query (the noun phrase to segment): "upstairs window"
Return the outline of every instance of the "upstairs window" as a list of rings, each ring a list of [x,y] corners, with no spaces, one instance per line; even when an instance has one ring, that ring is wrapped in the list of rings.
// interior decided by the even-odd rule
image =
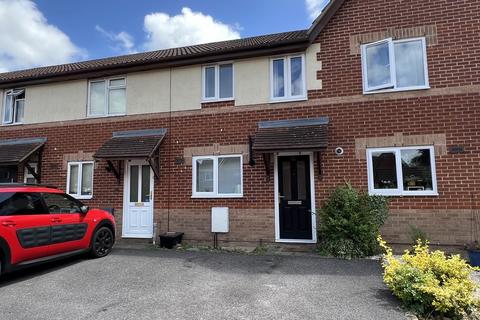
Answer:
[[[399,40],[393,40],[390,38],[378,42],[362,45],[361,49],[362,59],[363,81],[364,92],[367,93],[424,89],[429,88],[425,38],[419,38]]]
[[[67,185],[67,193],[72,196],[78,199],[91,199],[93,195],[93,168],[94,164],[91,160],[87,162],[68,162]]]
[[[281,57],[271,59],[271,101],[280,100],[302,100],[306,98],[305,63],[304,55],[297,55],[293,56]]]
[[[3,124],[19,124],[23,123],[24,116],[25,96],[25,89],[13,89],[12,90],[8,90],[5,94],[3,116]]]
[[[416,195],[437,195],[437,190],[434,151],[433,147],[429,146],[426,147],[379,148],[367,150],[368,172],[368,179],[369,193],[373,194],[389,196]]]
[[[234,98],[233,75],[234,70],[232,63],[224,63],[226,64],[211,65],[203,67],[202,85],[203,89],[203,100],[206,101],[227,100],[231,100]]]
[[[126,78],[109,78],[111,79],[95,80],[90,81],[89,86],[89,102],[88,115],[93,117],[98,116],[123,115],[126,113]]]

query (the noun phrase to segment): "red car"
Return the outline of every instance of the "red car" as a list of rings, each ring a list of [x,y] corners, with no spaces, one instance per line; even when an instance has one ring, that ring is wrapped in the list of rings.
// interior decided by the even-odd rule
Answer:
[[[103,257],[109,254],[115,241],[115,223],[113,215],[106,211],[98,209],[90,209],[77,200],[57,189],[50,187],[35,185],[7,184],[0,184],[0,275],[13,269],[64,257],[87,252],[96,258]]]

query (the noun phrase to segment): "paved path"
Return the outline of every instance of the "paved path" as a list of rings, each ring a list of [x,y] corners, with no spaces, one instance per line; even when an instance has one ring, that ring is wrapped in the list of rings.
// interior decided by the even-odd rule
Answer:
[[[382,283],[380,266],[377,261],[362,260],[350,261],[302,256],[254,256],[234,254],[199,252],[182,252],[159,250],[116,249],[109,257],[96,260],[77,258],[15,273],[0,281],[0,319],[30,320],[39,319],[183,319],[392,319],[405,319],[404,313]]]

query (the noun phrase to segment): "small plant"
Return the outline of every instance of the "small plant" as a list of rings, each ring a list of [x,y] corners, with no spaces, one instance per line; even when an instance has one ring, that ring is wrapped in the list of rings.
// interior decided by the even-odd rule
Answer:
[[[416,244],[418,240],[425,244],[428,242],[429,242],[429,238],[425,231],[416,226],[412,225],[409,225],[409,234],[412,241],[412,244]]]
[[[268,247],[265,245],[260,245],[256,247],[252,252],[252,254],[257,255],[265,255],[268,251]]]
[[[466,248],[466,250],[476,251],[480,251],[480,243],[478,241],[474,241],[469,243],[465,246]]]
[[[411,251],[407,250],[399,260],[393,256],[392,250],[379,236],[378,241],[386,253],[382,264],[384,269],[384,280],[389,289],[404,303],[405,307],[422,316],[430,317],[436,315],[458,319],[467,318],[474,313],[479,305],[479,300],[473,296],[476,286],[470,277],[471,272],[478,269],[472,267],[458,255],[446,256],[444,252],[438,250],[431,252],[427,243],[423,243],[420,239]]]
[[[376,239],[379,234],[379,229],[383,224],[388,214],[388,205],[386,197],[376,196],[371,196],[365,193],[360,193],[349,184],[344,186],[338,187],[332,194],[319,212],[320,222],[319,232],[320,244],[317,252],[323,255],[331,255],[344,258],[352,258],[368,256],[379,253],[379,247]]]

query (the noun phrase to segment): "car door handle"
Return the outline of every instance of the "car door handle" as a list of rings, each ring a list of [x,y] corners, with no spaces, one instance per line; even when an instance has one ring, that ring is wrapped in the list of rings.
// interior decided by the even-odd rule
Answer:
[[[12,221],[4,221],[1,223],[2,225],[7,227],[16,226],[16,223]]]
[[[53,218],[52,217],[51,222],[58,223],[62,222],[63,221],[59,218]]]

